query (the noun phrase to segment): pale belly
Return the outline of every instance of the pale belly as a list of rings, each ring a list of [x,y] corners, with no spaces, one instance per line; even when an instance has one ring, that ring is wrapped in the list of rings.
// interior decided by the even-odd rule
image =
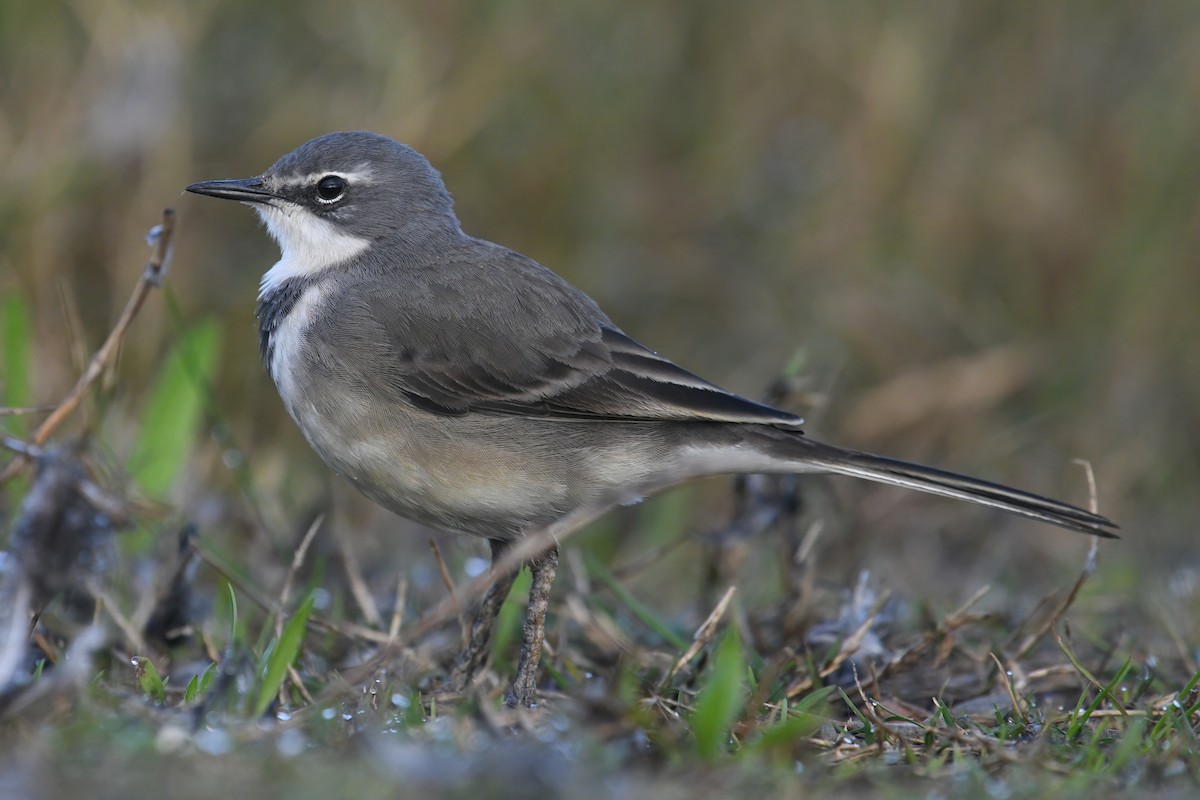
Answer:
[[[614,435],[614,424],[484,415],[441,416],[399,402],[389,407],[370,403],[359,392],[319,390],[299,394],[310,399],[285,405],[315,451],[335,471],[365,495],[397,514],[432,526],[492,538],[510,539],[548,526],[575,512],[632,502],[666,482],[646,470],[645,441],[632,448],[612,443],[628,439]],[[327,402],[313,402],[312,397],[327,397]]]

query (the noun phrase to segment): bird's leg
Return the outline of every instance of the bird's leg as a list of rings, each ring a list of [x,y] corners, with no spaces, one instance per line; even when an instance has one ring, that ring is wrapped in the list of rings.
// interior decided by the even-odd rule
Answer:
[[[510,707],[528,707],[534,703],[536,696],[536,683],[545,636],[545,619],[552,586],[556,576],[559,556],[557,545],[553,546],[541,555],[529,561],[532,578],[526,618],[524,626],[524,638],[516,677],[505,703]]]
[[[451,672],[450,685],[454,690],[464,690],[487,659],[492,632],[501,607],[508,595],[520,569],[496,576],[478,606],[465,647],[458,657]],[[504,540],[490,539],[493,570],[501,560],[510,543]]]

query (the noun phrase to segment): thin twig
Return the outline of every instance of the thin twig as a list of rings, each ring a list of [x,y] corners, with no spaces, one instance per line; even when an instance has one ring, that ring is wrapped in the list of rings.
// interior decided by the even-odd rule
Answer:
[[[1089,510],[1094,514],[1098,514],[1098,495],[1096,482],[1093,468],[1091,462],[1085,459],[1073,459],[1073,462],[1083,467],[1088,485],[1089,489]]]
[[[416,638],[422,637],[459,613],[459,599],[469,602],[485,593],[491,584],[494,575],[516,571],[532,558],[544,552],[585,527],[608,510],[596,509],[561,520],[547,528],[530,534],[506,548],[502,558],[493,562],[491,570],[487,571],[458,587],[456,591],[457,596],[447,596],[430,610],[410,628],[411,635]]]
[[[294,553],[292,561],[287,572],[281,589],[275,616],[275,627],[276,637],[281,636],[283,627],[283,611],[287,606],[295,576],[303,564],[308,548],[324,520],[324,514],[319,514],[309,527]]]
[[[397,583],[395,603],[389,627],[388,636],[389,645],[398,640],[406,604],[408,585],[408,577],[406,571],[400,570]]]
[[[710,641],[715,633],[717,626],[725,614],[736,592],[736,585],[730,585],[704,622],[697,630],[690,645],[675,661],[670,669],[659,683],[656,691],[661,691],[679,671],[686,664]]]
[[[368,624],[377,628],[382,625],[382,617],[365,580],[362,575],[357,556],[350,539],[343,526],[335,525],[333,530],[335,539],[341,552],[343,569],[346,575],[351,593]]]
[[[862,703],[861,711],[879,731],[883,732],[887,738],[904,745],[906,740],[889,726],[878,713],[876,705],[866,694],[859,676],[857,667],[851,662],[851,669],[854,683]],[[876,750],[881,754],[884,750],[884,737],[878,737],[875,744]]]
[[[590,597],[592,592],[590,577],[584,563],[581,551],[577,547],[564,550],[563,555],[571,575],[575,592],[584,597]]]
[[[1092,537],[1083,569],[1069,593],[1048,618],[1032,633],[1024,640],[1018,649],[1015,658],[1019,660],[1029,653],[1036,645],[1060,620],[1074,602],[1083,586],[1095,572],[1098,565],[1099,537]],[[1098,513],[1098,501],[1095,477],[1090,462],[1082,459],[1074,460],[1084,468],[1089,488],[1089,509],[1094,513]]]
[[[897,670],[914,665],[920,657],[936,643],[945,640],[956,630],[979,620],[980,615],[969,613],[970,609],[982,599],[990,590],[990,586],[986,585],[981,588],[957,609],[944,617],[935,629],[927,632],[915,643],[891,659],[877,673],[873,671],[871,680],[886,678]],[[874,685],[868,682],[869,687]]]
[[[1013,713],[1019,715],[1024,720],[1028,720],[1028,715],[1026,710],[1020,702],[1014,689],[1013,682],[1009,679],[1010,671],[1006,669],[994,651],[989,651],[989,655],[995,664],[999,674],[1003,681],[1013,707]]]
[[[596,512],[571,518],[549,528],[527,536],[507,549],[501,559],[493,564],[492,569],[458,587],[455,592],[458,598],[471,600],[483,594],[490,585],[493,574],[506,570],[514,571],[532,557],[584,527],[603,512]],[[273,603],[255,587],[250,585],[235,574],[198,538],[196,548],[202,559],[259,607],[267,611],[273,611]],[[330,631],[342,636],[385,645],[390,643],[388,633],[345,621],[331,622],[314,613],[309,618],[308,624],[314,628]],[[448,595],[409,628],[410,636],[415,640],[425,636],[456,615],[461,616],[458,603]]]
[[[346,621],[332,622],[312,613],[309,618],[309,625],[318,629],[330,631],[349,639],[354,639],[384,645],[390,644],[388,633],[377,630],[373,628]]]
[[[275,607],[271,600],[255,587],[248,583],[229,569],[215,554],[208,550],[202,539],[198,538],[195,543],[196,550],[202,560],[247,598],[261,609],[270,613],[275,612]],[[388,633],[345,621],[333,622],[313,613],[308,620],[308,625],[316,629],[333,632],[346,638],[381,644],[388,644]],[[436,627],[431,622],[429,629]]]
[[[144,640],[140,632],[121,611],[109,595],[97,585],[89,587],[89,590],[99,605],[100,609],[111,618],[136,653],[146,652],[147,648]]]
[[[862,624],[842,642],[838,652],[830,662],[818,670],[818,678],[823,679],[834,673],[850,658],[857,653],[867,635],[873,627],[879,614],[890,597],[890,593],[884,592],[878,599]],[[817,681],[810,675],[792,683],[784,692],[785,697],[792,698],[815,687]]]
[[[463,615],[461,605],[458,600],[454,585],[439,547],[434,539],[429,539],[428,543],[433,553],[443,581],[454,607],[455,614],[459,619],[462,630],[463,644],[466,645],[469,639],[470,633]]]
[[[262,609],[268,612],[272,610],[272,604],[270,599],[256,588],[231,571],[223,561],[208,549],[204,540],[198,537],[194,543],[195,548],[201,559],[229,583],[247,596],[251,601]]]
[[[1124,715],[1126,711],[1123,704],[1086,668],[1080,663],[1056,628],[1053,632],[1055,640],[1077,672],[1104,696]]]
[[[288,670],[288,675],[291,682],[309,707],[315,704],[314,698],[304,685],[302,678],[294,665],[289,665]]]
[[[628,634],[606,614],[589,606],[586,601],[587,596],[577,591],[572,591],[566,598],[563,608],[565,617],[576,624],[585,638],[601,651],[612,655],[638,653],[638,647]]]
[[[161,285],[169,256],[175,221],[175,212],[169,208],[163,210],[161,223],[151,233],[153,248],[152,254],[125,307],[106,340],[92,358],[74,386],[32,434],[31,441],[34,445],[43,445],[57,428],[81,403],[94,383],[99,379],[114,360],[130,325],[152,289]],[[18,455],[0,471],[0,485],[10,479],[29,463],[28,456]]]
[[[27,415],[49,412],[56,407],[52,404],[47,404],[38,406],[24,407],[0,407],[0,417]]]

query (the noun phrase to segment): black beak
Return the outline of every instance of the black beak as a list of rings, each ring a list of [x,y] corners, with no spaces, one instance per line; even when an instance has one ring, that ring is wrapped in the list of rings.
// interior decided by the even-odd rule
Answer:
[[[267,203],[278,197],[266,190],[260,177],[244,179],[218,180],[197,182],[186,187],[186,191],[199,194],[251,203]]]

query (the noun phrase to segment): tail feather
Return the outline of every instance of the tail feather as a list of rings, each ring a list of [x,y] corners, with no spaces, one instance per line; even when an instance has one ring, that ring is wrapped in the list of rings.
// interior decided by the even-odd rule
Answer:
[[[942,470],[886,457],[829,445],[803,437],[790,437],[788,458],[804,462],[806,471],[821,471],[852,476],[962,500],[1020,515],[1068,529],[1107,538],[1116,538],[1118,526],[1106,517],[1069,504],[1003,485]]]

